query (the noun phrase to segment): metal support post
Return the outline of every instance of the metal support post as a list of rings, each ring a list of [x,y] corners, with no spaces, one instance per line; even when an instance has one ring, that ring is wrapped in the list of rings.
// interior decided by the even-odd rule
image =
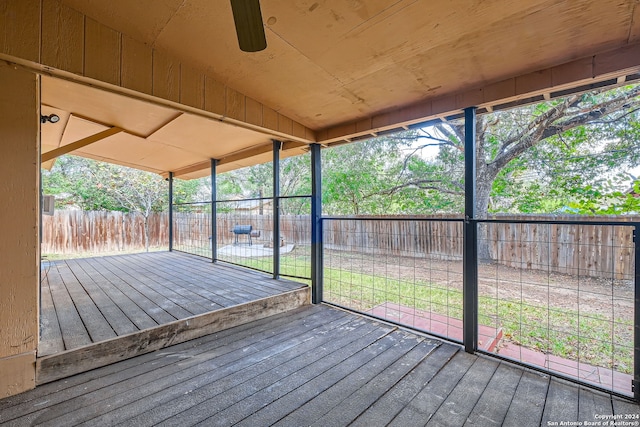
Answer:
[[[320,304],[323,300],[323,247],[322,216],[322,195],[321,172],[321,148],[320,144],[311,144],[311,162],[312,184],[311,211],[311,243],[311,271],[312,293],[312,304]]]
[[[478,243],[476,213],[476,107],[471,107],[464,110],[465,116],[465,141],[464,145],[465,161],[465,218],[463,236],[464,248],[463,259],[463,341],[466,352],[472,353],[477,350],[478,281]]]
[[[280,208],[279,204],[280,200],[280,151],[282,146],[282,142],[277,140],[273,140],[273,196],[272,200],[273,212],[273,278],[278,279],[280,275]]]
[[[211,178],[211,247],[212,253],[211,258],[214,263],[217,261],[217,202],[216,204],[217,196],[217,182],[216,175],[217,159],[211,159],[211,172],[210,170]]]
[[[173,251],[173,231],[174,233],[173,226],[173,181],[174,177],[173,172],[169,172],[169,176],[168,180],[169,184],[169,216],[168,220],[169,224],[168,223],[169,230],[168,234],[169,242],[169,251]]]
[[[635,261],[634,286],[634,367],[632,385],[632,389],[635,401],[640,403],[640,248],[638,236],[640,236],[640,224],[636,223],[634,228],[633,235]]]

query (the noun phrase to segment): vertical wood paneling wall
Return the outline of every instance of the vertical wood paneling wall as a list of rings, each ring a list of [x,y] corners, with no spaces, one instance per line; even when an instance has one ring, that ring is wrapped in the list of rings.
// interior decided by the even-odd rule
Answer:
[[[315,141],[315,135],[312,130],[253,99],[219,82],[201,70],[194,68],[163,52],[120,33],[68,7],[57,0],[5,0],[0,3],[0,53],[27,60],[31,62],[104,82],[227,117],[266,129],[282,133],[308,141]]]

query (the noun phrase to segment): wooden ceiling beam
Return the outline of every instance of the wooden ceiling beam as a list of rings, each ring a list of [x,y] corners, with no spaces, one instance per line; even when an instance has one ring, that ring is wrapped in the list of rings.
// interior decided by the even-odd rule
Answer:
[[[272,152],[273,148],[273,144],[264,144],[234,153],[218,160],[218,165],[223,165],[236,162],[263,155]],[[183,176],[191,173],[210,168],[210,160],[200,162],[172,171],[175,177]],[[286,151],[308,146],[307,144],[302,143],[295,141],[285,141],[282,145],[282,151]],[[168,172],[162,174],[162,176],[167,177],[168,176]]]
[[[562,95],[571,90],[583,91],[588,86],[610,81],[619,84],[626,81],[626,77],[640,72],[640,42],[613,50],[578,59],[556,66],[513,77],[478,88],[447,94],[415,104],[384,112],[354,121],[316,131],[317,142],[327,144],[379,133],[425,122],[435,118],[444,118],[461,113],[465,107],[493,107],[531,100]]]
[[[115,126],[110,128],[96,134],[86,137],[74,142],[44,153],[41,156],[41,162],[43,163],[74,151],[99,141],[121,132],[124,130]]]
[[[201,162],[173,171],[174,177],[177,177],[202,170],[207,169],[211,167],[211,160]],[[168,176],[168,172],[161,175]]]

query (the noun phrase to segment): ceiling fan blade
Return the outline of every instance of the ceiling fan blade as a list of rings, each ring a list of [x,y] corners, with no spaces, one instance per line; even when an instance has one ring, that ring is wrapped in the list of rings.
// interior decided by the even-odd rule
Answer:
[[[266,49],[266,39],[260,7],[259,0],[231,0],[231,4],[239,45],[241,50],[247,52],[256,52]]]

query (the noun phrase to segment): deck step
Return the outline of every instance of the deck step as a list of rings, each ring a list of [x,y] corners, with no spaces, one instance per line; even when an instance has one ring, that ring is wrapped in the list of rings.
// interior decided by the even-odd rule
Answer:
[[[110,339],[36,359],[36,384],[39,385],[104,366],[223,330],[291,310],[310,303],[310,287],[300,289],[203,314],[179,320],[166,324]]]

